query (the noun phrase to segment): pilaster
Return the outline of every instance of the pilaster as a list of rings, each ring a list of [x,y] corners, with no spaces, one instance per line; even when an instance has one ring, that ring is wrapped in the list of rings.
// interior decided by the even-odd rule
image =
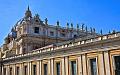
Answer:
[[[68,75],[69,75],[69,61],[68,57],[65,57],[65,74]]]
[[[78,60],[78,75],[83,75],[82,68],[82,55],[79,55]]]
[[[54,75],[54,59],[52,57],[51,62],[51,75]]]
[[[87,75],[87,63],[86,54],[84,54],[82,55],[82,59],[83,71],[83,75]]]
[[[16,75],[16,65],[14,63],[13,68],[13,75]]]
[[[23,69],[23,63],[21,63],[20,66],[20,75],[23,75],[24,70]]]
[[[9,66],[6,66],[6,75],[9,75]]]
[[[65,75],[65,58],[63,56],[62,61],[62,75]]]
[[[51,71],[50,73],[51,69],[51,63],[49,58],[48,63],[48,75],[50,75]]]
[[[39,75],[42,75],[42,61],[40,59],[39,64]]]
[[[104,63],[104,59],[103,52],[99,52],[98,55],[99,53],[98,58],[98,65],[99,71],[99,75],[105,75],[105,71],[103,70],[105,70],[104,66],[105,68]]]
[[[41,62],[37,61],[37,75],[40,75],[40,63]]]
[[[105,65],[105,69],[106,75],[111,75],[110,70],[110,62],[109,55],[109,51],[105,51],[104,54]]]
[[[28,75],[32,75],[32,69],[31,71],[32,67],[32,63],[30,62],[28,62]]]

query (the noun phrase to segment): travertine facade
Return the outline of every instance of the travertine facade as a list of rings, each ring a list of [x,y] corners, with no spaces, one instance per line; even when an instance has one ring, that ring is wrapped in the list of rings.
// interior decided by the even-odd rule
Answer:
[[[5,39],[5,42],[0,49],[0,74],[3,75],[119,75],[120,73],[120,34],[119,32],[115,32],[110,34],[104,35],[100,35],[96,33],[95,34],[95,29],[89,31],[82,26],[82,28],[79,28],[78,24],[76,29],[73,28],[73,24],[72,23],[70,28],[68,23],[67,22],[67,27],[60,27],[59,21],[58,20],[56,25],[50,25],[48,24],[48,20],[43,21],[40,19],[38,14],[33,17],[29,7],[28,8],[24,17],[19,21],[17,23],[12,29],[11,31]]]

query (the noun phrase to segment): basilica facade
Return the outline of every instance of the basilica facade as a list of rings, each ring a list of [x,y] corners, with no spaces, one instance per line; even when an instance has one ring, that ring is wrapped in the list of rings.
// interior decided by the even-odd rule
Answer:
[[[61,27],[59,21],[54,25],[52,25],[48,24],[48,19],[46,18],[43,22],[37,13],[34,17],[32,14],[29,8],[29,6],[25,13],[25,16],[17,22],[11,30],[11,32],[6,36],[4,44],[0,47],[0,75],[120,75],[120,32],[113,32],[105,35],[96,33],[94,28],[89,29],[82,24],[80,28],[78,24],[77,25],[76,29],[71,22],[71,24],[67,23],[66,22],[66,27]]]

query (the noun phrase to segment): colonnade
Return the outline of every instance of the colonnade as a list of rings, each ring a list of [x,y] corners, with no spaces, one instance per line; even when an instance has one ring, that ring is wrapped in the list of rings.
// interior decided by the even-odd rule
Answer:
[[[45,75],[44,72],[45,68],[44,70],[44,64],[47,64],[47,75],[57,75],[56,67],[55,63],[58,62],[60,62],[60,75],[70,75],[74,74],[72,72],[71,65],[71,61],[75,61],[76,62],[75,64],[76,68],[75,66],[76,70],[75,75],[91,75],[90,65],[91,66],[89,63],[90,63],[90,59],[94,58],[96,59],[96,63],[97,67],[96,66],[97,71],[97,75],[112,75],[111,71],[110,62],[110,56],[108,51],[104,51],[106,52],[99,52],[95,53],[83,54],[78,55],[66,56],[56,57],[39,60],[35,59],[34,61],[34,59],[31,61],[22,61],[17,63],[5,64],[4,65],[2,68],[2,75],[17,75],[17,74],[20,75],[34,75],[34,73],[33,71],[37,72],[35,74],[38,75]],[[36,65],[35,70],[33,70],[33,65]],[[27,66],[27,70],[25,74],[25,66]],[[19,67],[19,70],[17,71],[16,69],[18,69],[15,67]],[[10,69],[12,69],[12,73],[10,74]],[[16,72],[18,72],[19,71],[19,73]],[[4,73],[5,72],[7,73]]]

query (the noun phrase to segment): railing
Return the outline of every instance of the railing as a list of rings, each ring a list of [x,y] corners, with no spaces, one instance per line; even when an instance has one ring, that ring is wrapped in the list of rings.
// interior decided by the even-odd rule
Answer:
[[[41,53],[48,52],[60,49],[71,47],[79,45],[81,45],[85,44],[99,41],[104,40],[110,39],[113,38],[120,37],[120,32],[118,32],[114,34],[109,34],[100,36],[93,38],[82,40],[74,41],[61,44],[57,45],[58,44],[46,46],[38,49],[34,50],[33,51],[26,54],[23,54],[17,55],[13,57],[4,58],[3,60],[5,60],[15,58],[26,56],[37,54]]]

